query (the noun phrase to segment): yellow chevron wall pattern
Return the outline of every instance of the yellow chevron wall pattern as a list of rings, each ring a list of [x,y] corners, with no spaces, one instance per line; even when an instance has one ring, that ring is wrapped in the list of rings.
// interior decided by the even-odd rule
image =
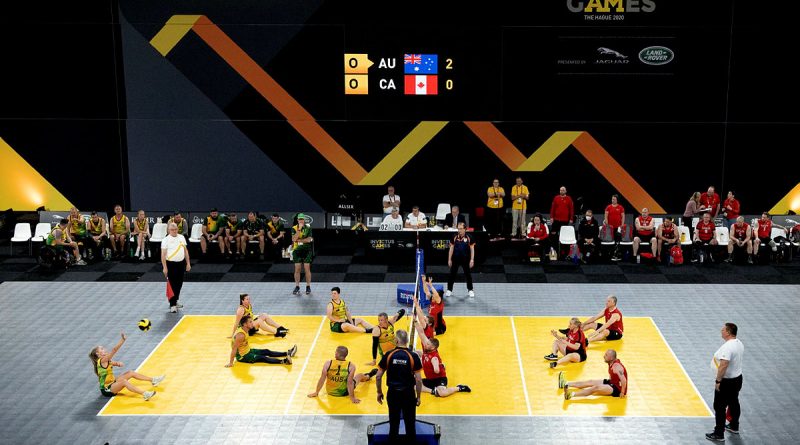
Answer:
[[[3,173],[0,177],[0,208],[4,209],[9,208],[16,210],[35,210],[41,206],[57,209],[68,209],[74,205],[26,161],[4,140],[0,137],[0,163],[3,167]]]

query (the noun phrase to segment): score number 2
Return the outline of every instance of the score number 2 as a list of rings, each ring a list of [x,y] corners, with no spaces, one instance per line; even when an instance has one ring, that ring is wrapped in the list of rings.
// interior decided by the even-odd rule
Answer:
[[[445,69],[448,70],[453,70],[453,59],[451,58],[447,58],[446,60],[446,64]],[[448,78],[445,82],[445,86],[447,90],[452,90],[453,88],[453,80]]]

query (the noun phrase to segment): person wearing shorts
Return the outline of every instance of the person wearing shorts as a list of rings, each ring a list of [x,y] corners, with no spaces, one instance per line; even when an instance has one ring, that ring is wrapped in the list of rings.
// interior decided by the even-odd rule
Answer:
[[[311,294],[311,264],[313,260],[313,244],[312,230],[310,226],[306,224],[306,216],[301,213],[297,215],[297,225],[294,225],[291,230],[292,250],[292,259],[294,263],[294,271],[295,287],[293,291],[294,295],[300,295],[300,280],[301,268],[304,269],[306,284],[306,295]]]
[[[654,237],[656,228],[647,208],[642,208],[641,215],[634,220],[636,233],[633,239],[632,250],[634,259],[637,257],[640,244],[650,244],[652,255],[655,257],[657,253],[657,239]]]
[[[240,325],[233,337],[231,344],[232,345],[229,361],[225,366],[229,368],[233,366],[234,360],[245,363],[254,363],[283,364],[292,365],[292,357],[297,353],[297,345],[295,345],[287,351],[274,351],[267,349],[255,349],[249,347],[248,337],[247,333],[254,328],[253,320],[248,315],[244,315],[240,321]]]
[[[235,321],[232,336],[235,336],[237,329],[240,325],[240,321],[244,315],[248,315],[253,321],[253,328],[248,331],[248,335],[253,336],[260,330],[271,333],[276,337],[281,338],[286,336],[289,330],[278,323],[267,313],[254,314],[249,294],[245,293],[240,294],[240,306],[237,308]]]
[[[307,395],[310,399],[318,396],[324,384],[326,387],[326,392],[329,396],[338,397],[348,396],[352,403],[356,404],[360,403],[360,399],[356,398],[354,392],[359,383],[367,382],[378,373],[378,368],[373,368],[368,374],[356,373],[356,368],[352,361],[347,361],[348,349],[344,346],[337,346],[335,353],[335,358],[324,363],[315,391]]]
[[[564,337],[560,337],[555,330],[551,330],[551,333],[555,339],[552,345],[552,353],[543,358],[551,361],[550,368],[554,368],[559,365],[569,363],[579,363],[585,361],[587,357],[585,348],[587,344],[586,336],[581,328],[581,321],[577,318],[573,317],[570,321],[568,331]],[[563,354],[559,360],[557,353]]]
[[[472,392],[468,385],[457,385],[453,387],[447,387],[448,382],[446,370],[438,351],[439,344],[439,340],[435,338],[429,339],[420,325],[416,323],[415,328],[419,336],[423,349],[421,352],[422,360],[422,367],[425,378],[422,379],[422,391],[431,394],[436,397],[447,397],[458,392]]]
[[[617,297],[613,295],[609,295],[606,300],[606,307],[598,314],[587,319],[581,326],[584,331],[591,329],[595,331],[592,335],[587,338],[588,343],[600,340],[618,340],[622,338],[624,330],[623,319],[622,315],[617,306]],[[598,323],[595,321],[602,317],[605,317],[605,323]],[[566,334],[566,330],[561,330],[562,333]]]
[[[609,348],[604,355],[604,360],[608,366],[609,379],[567,382],[563,371],[558,373],[558,386],[564,390],[564,396],[565,400],[570,400],[575,397],[584,397],[592,395],[602,395],[622,398],[626,398],[628,387],[628,379],[627,372],[624,366],[618,358],[615,350]],[[571,392],[574,389],[579,389],[579,391]]]
[[[113,397],[119,393],[123,388],[140,395],[147,401],[157,393],[153,390],[147,391],[142,390],[131,383],[131,379],[150,382],[153,387],[157,386],[165,379],[164,375],[154,377],[150,377],[133,371],[127,371],[118,377],[115,377],[113,368],[125,366],[122,362],[112,360],[114,356],[119,350],[128,337],[121,332],[121,339],[111,351],[107,351],[103,346],[97,346],[92,349],[89,354],[90,361],[93,363],[94,371],[99,381],[99,388],[102,395],[106,397]]]
[[[346,304],[340,295],[341,290],[338,286],[331,289],[331,300],[327,306],[326,313],[329,323],[331,332],[338,333],[355,332],[372,334],[373,326],[364,320],[359,318],[353,318]]]

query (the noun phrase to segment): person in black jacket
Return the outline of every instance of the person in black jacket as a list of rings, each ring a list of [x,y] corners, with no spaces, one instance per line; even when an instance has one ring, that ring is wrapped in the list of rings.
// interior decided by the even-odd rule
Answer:
[[[446,214],[443,225],[445,229],[453,228],[457,227],[458,223],[464,223],[465,227],[469,227],[467,225],[465,216],[459,212],[459,206],[452,206],[451,213]]]
[[[599,244],[599,223],[594,219],[592,210],[588,209],[585,213],[585,217],[580,220],[578,235],[578,246],[583,256],[582,261],[585,263],[590,261],[592,256],[594,256]]]

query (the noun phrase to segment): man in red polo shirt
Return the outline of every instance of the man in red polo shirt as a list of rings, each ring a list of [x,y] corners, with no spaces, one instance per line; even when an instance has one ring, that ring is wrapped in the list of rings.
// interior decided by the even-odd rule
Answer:
[[[647,208],[643,208],[640,216],[634,220],[636,229],[636,233],[633,242],[632,249],[634,258],[637,257],[639,246],[641,244],[651,244],[651,253],[655,256],[657,252],[657,240],[654,236],[655,230],[653,219],[649,214],[649,210]]]
[[[601,395],[624,398],[626,397],[628,388],[628,379],[627,372],[624,366],[618,358],[615,350],[609,348],[604,355],[604,360],[608,365],[609,379],[567,382],[563,372],[558,373],[558,382],[559,388],[564,388],[564,396],[565,400],[569,400],[575,397],[584,397],[592,395]],[[581,391],[570,392],[570,388],[577,388]]]
[[[753,254],[758,255],[760,244],[766,244],[770,246],[773,252],[777,252],[777,246],[771,235],[773,226],[783,229],[788,235],[788,231],[785,227],[775,224],[771,221],[770,216],[767,212],[763,212],[760,220],[758,220],[753,228],[753,232],[755,235],[753,242]]]
[[[611,259],[619,261],[621,258],[619,248],[619,242],[621,241],[622,235],[619,229],[623,225],[625,218],[623,205],[618,204],[618,195],[614,194],[611,198],[611,204],[608,205],[605,210],[603,224],[608,226],[613,230],[615,246]]]
[[[435,338],[429,339],[420,325],[418,323],[415,327],[419,336],[423,348],[422,355],[422,368],[425,376],[422,380],[422,391],[429,393],[436,397],[447,397],[458,392],[472,392],[469,386],[460,384],[453,387],[447,387],[448,381],[446,370],[438,351],[439,344],[439,340]]]
[[[741,248],[745,248],[748,255],[747,259],[749,264],[753,264],[752,255],[753,251],[752,232],[751,227],[744,221],[744,217],[738,216],[735,223],[730,227],[730,239],[728,245],[728,257],[725,261],[729,263],[733,261],[733,251],[735,247]]]
[[[567,191],[565,187],[561,186],[558,194],[553,199],[550,210],[551,226],[550,236],[555,238],[550,244],[557,247],[557,240],[559,236],[561,227],[568,224],[571,225],[574,221],[574,205],[571,197],[567,195]]]
[[[702,194],[700,199],[700,203],[702,207],[707,209],[707,211],[711,213],[711,218],[716,217],[719,212],[720,208],[720,199],[719,194],[715,193],[715,189],[713,186],[709,186],[706,194]]]
[[[718,244],[716,238],[716,228],[714,223],[711,219],[710,213],[706,212],[695,228],[694,241],[695,252],[699,253],[699,262],[703,263],[706,257],[713,262],[713,258],[709,249],[709,246],[715,246]],[[698,258],[694,258],[691,262],[697,262]]]
[[[617,297],[613,295],[609,295],[606,300],[605,308],[595,316],[590,317],[580,326],[583,331],[591,329],[595,331],[586,341],[590,342],[601,340],[618,340],[622,338],[624,330],[623,318],[621,312],[617,306]],[[605,323],[599,323],[595,321],[602,317],[605,317]],[[564,334],[568,334],[569,329],[561,329],[558,331]]]
[[[728,191],[727,198],[724,202],[722,208],[723,215],[728,221],[728,226],[735,224],[740,213],[740,203],[735,197],[734,191]]]

